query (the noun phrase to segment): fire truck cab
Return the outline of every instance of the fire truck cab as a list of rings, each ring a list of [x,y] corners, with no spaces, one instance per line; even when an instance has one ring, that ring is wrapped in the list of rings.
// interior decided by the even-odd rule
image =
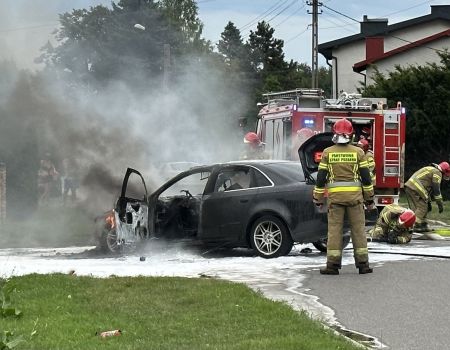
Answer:
[[[359,94],[342,93],[338,99],[325,99],[321,89],[297,89],[288,91],[263,94],[267,99],[258,114],[257,133],[265,144],[265,150],[274,159],[282,159],[299,160],[298,149],[305,140],[315,134],[332,131],[333,124],[339,119],[345,117],[352,122],[355,131],[354,138],[354,145],[361,138],[368,139],[370,150],[374,153],[376,179],[375,188],[375,203],[377,207],[382,207],[388,204],[398,203],[399,191],[404,184],[405,121],[406,123],[405,111],[399,101],[395,109],[387,109],[386,98],[364,98]],[[319,163],[321,154],[319,151],[315,158]]]

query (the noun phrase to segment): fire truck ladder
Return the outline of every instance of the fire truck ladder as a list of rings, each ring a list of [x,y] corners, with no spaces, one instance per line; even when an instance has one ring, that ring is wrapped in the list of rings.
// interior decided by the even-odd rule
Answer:
[[[287,91],[266,93],[262,95],[267,99],[268,103],[279,102],[285,100],[295,101],[298,105],[300,98],[308,98],[323,99],[324,93],[323,89],[313,89],[296,88],[296,89]]]
[[[400,176],[400,126],[399,115],[397,114],[385,113],[383,122],[384,126],[384,147],[383,158],[385,162],[384,170],[383,175],[391,177],[396,175],[396,177]],[[389,130],[393,131],[389,133],[386,132]]]

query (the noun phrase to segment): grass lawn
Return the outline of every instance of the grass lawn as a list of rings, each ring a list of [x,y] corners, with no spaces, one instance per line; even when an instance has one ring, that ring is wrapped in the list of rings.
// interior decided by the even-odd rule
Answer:
[[[313,321],[304,313],[298,313],[286,304],[269,300],[244,285],[213,279],[164,278],[146,277],[123,278],[115,277],[104,279],[59,274],[33,275],[11,278],[7,283],[16,285],[16,292],[12,294],[12,305],[23,312],[22,317],[0,317],[0,331],[14,331],[14,336],[22,335],[27,340],[13,349],[218,349],[360,349],[344,338],[323,327],[319,322]],[[121,329],[123,335],[106,338],[95,336],[96,332]]]

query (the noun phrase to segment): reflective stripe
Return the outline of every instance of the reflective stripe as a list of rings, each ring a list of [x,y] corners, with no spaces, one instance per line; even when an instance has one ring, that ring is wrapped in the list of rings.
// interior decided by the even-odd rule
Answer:
[[[360,255],[367,254],[368,256],[368,248],[354,248],[354,252],[356,255]]]
[[[334,257],[341,257],[342,255],[342,251],[340,250],[332,250],[328,249],[327,252],[327,256]]]
[[[427,192],[421,183],[416,181],[414,178],[412,178],[408,181],[412,181],[410,182],[413,183],[417,190],[419,190],[423,195],[425,199],[428,199],[428,194]]]
[[[329,189],[329,193],[344,192],[356,192],[361,191],[361,187],[337,187]]]
[[[315,187],[314,190],[314,192],[321,193],[325,193],[325,188],[321,188]]]
[[[336,182],[328,183],[327,186],[328,188],[339,187],[357,186],[361,187],[361,183],[359,181],[355,182],[338,181]]]
[[[366,161],[362,161],[359,163],[359,167],[362,168],[368,168],[369,166],[368,162]]]
[[[441,180],[441,176],[440,176],[437,174],[433,174],[433,179],[437,179],[438,182],[442,181]]]
[[[435,199],[436,201],[441,200],[443,199],[442,195],[438,195],[440,196],[435,196]]]
[[[363,186],[363,191],[367,192],[369,191],[373,191],[374,189],[373,190],[373,186],[372,184],[370,185]]]
[[[328,166],[326,164],[320,163],[318,169],[327,170],[328,168]]]

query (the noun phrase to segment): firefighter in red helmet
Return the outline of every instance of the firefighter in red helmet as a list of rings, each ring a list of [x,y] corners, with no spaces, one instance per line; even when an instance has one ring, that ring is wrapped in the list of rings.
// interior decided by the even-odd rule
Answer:
[[[362,138],[358,141],[357,146],[359,147],[363,150],[365,154],[365,158],[368,163],[369,169],[371,175],[372,183],[375,187],[376,181],[375,164],[374,155],[369,146],[369,142],[366,138]]]
[[[243,153],[241,154],[240,159],[248,160],[253,159],[269,159],[268,154],[264,150],[265,144],[262,142],[257,134],[253,132],[247,132],[244,137],[244,142],[245,148]]]
[[[374,227],[368,232],[370,237],[373,241],[387,242],[393,244],[401,244],[410,243],[412,236],[412,228],[415,222],[416,217],[413,211],[395,204],[391,204],[384,207],[380,214]]]
[[[361,274],[374,272],[369,266],[367,243],[367,239],[364,231],[365,227],[364,201],[369,207],[373,207],[373,187],[367,162],[364,158],[364,153],[362,149],[350,144],[353,136],[353,127],[350,121],[344,118],[337,121],[333,127],[333,146],[326,148],[323,152],[317,176],[316,185],[313,192],[313,201],[319,207],[323,205],[325,192],[328,191],[328,230],[327,253],[327,263],[325,268],[320,269],[320,274],[337,275],[341,267],[344,217],[347,216],[350,223],[354,254],[355,264]]]
[[[445,180],[450,180],[450,166],[448,162],[442,162],[438,164],[433,163],[418,170],[413,174],[405,184],[405,191],[409,206],[414,212],[416,216],[416,222],[414,226],[414,231],[419,232],[429,232],[430,229],[426,220],[426,216],[431,209],[431,201],[435,201],[438,207],[439,213],[443,213],[443,200],[440,189],[442,178]]]

